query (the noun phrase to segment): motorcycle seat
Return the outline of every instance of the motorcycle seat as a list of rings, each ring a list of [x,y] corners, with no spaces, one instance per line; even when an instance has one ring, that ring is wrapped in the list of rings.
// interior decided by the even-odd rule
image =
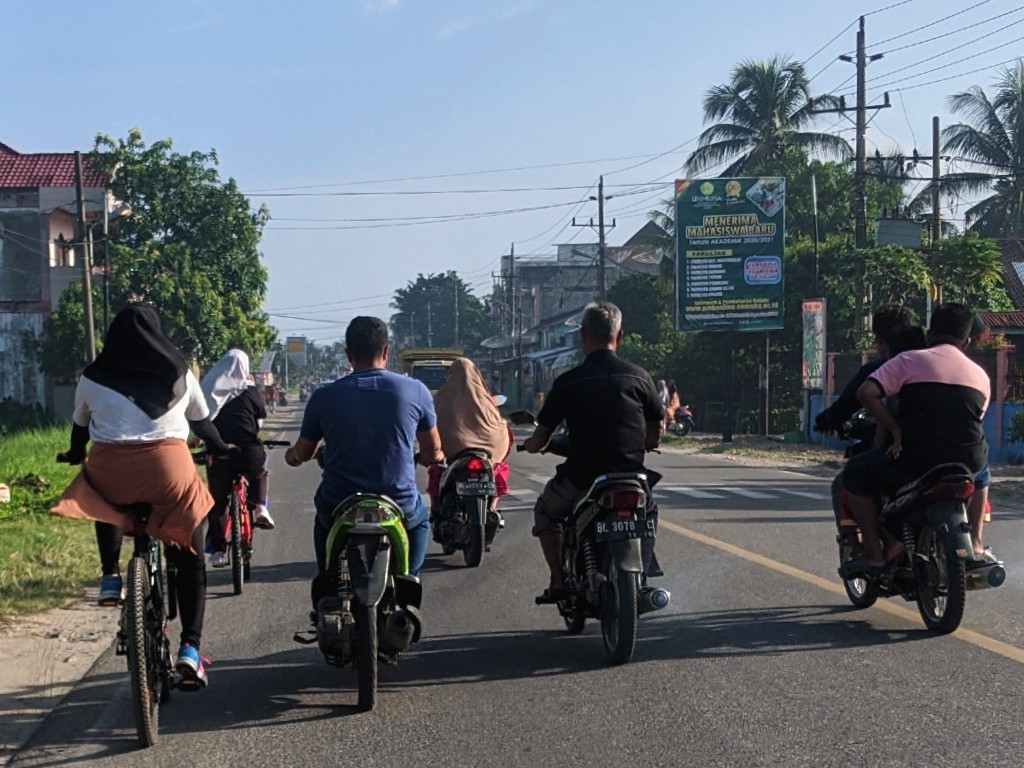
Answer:
[[[942,486],[947,486],[949,497],[965,500],[973,493],[973,477],[968,467],[958,463],[945,463],[934,467],[913,481],[902,486],[895,491],[883,508],[883,516],[891,516],[905,509],[923,495]]]

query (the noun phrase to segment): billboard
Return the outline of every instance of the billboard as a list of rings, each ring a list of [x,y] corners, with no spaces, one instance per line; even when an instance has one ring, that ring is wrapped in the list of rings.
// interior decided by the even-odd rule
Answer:
[[[677,298],[678,308],[676,327],[680,330],[775,330],[783,328],[784,287],[783,262],[785,203],[785,179],[781,177],[719,178],[703,180],[675,180]]]
[[[802,383],[803,389],[816,390],[824,390],[824,380],[826,361],[826,299],[805,299],[802,303]]]
[[[292,366],[301,367],[305,367],[307,362],[307,339],[303,336],[286,337],[286,354],[289,362]]]

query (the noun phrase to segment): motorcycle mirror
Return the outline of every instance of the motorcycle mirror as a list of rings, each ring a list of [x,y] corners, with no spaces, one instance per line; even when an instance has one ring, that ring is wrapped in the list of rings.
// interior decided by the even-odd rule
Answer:
[[[509,421],[518,426],[534,425],[536,424],[534,414],[525,410],[517,410],[508,415]]]

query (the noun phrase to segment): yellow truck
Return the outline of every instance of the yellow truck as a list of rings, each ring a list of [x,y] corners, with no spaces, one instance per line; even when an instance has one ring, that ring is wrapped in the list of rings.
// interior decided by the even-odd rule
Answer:
[[[433,395],[447,379],[450,366],[456,358],[463,356],[463,350],[455,348],[430,347],[432,348],[413,348],[402,350],[399,354],[402,372],[423,382]]]

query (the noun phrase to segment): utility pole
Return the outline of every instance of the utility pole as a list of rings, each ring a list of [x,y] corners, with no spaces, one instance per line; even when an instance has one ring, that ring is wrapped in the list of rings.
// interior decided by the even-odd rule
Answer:
[[[509,286],[510,320],[511,333],[513,340],[517,367],[516,376],[516,392],[517,398],[516,403],[518,408],[523,409],[524,389],[523,341],[522,336],[522,303],[516,286],[514,241],[510,246],[508,286]]]
[[[76,239],[80,249],[83,267],[83,285],[88,361],[92,362],[96,357],[96,346],[92,297],[91,272],[91,263],[89,250],[86,241],[86,219],[82,171],[81,153],[75,150],[75,174],[77,209],[77,227],[78,231]]]
[[[605,196],[603,190],[603,174],[599,179],[597,196],[590,196],[589,199],[598,202],[598,223],[596,228],[592,218],[586,223],[577,223],[574,216],[572,222],[573,227],[588,227],[597,231],[598,235],[598,297],[603,300],[606,298],[606,245],[605,234],[606,228],[604,214],[604,201],[609,200],[614,196]],[[614,218],[607,229],[613,229],[616,223]]]
[[[939,254],[941,245],[941,217],[940,210],[941,206],[940,193],[941,188],[940,169],[940,120],[938,116],[933,116],[932,123],[932,221],[931,252],[934,263]],[[931,291],[930,286],[927,292],[926,311],[926,322],[930,323],[931,309]],[[937,300],[941,302],[941,286],[938,285]]]
[[[432,313],[431,302],[427,301],[427,332],[428,348],[432,347]]]
[[[409,344],[411,347],[415,347],[415,310],[410,313],[410,340]]]
[[[454,323],[453,346],[458,347],[459,345],[459,284],[457,276],[453,275],[454,297]]]
[[[840,60],[856,64],[856,91],[855,124],[856,132],[855,151],[856,155],[855,174],[855,198],[854,202],[855,222],[855,247],[859,250],[868,246],[867,232],[866,145],[867,114],[869,110],[877,110],[890,107],[889,94],[885,91],[883,104],[877,105],[867,105],[866,72],[868,64],[884,57],[881,53],[868,56],[866,50],[865,17],[860,16],[855,58],[845,54],[838,56]],[[858,327],[864,329],[866,325],[863,278],[864,272],[864,260],[859,255],[856,260],[857,279],[857,290],[855,315]],[[838,113],[847,116],[848,108],[841,96],[839,107],[831,109],[812,109],[812,114]]]
[[[934,253],[938,253],[941,237],[940,191],[941,187],[940,168],[940,120],[939,116],[933,116],[932,123],[932,202],[933,213],[932,220],[932,249]]]

